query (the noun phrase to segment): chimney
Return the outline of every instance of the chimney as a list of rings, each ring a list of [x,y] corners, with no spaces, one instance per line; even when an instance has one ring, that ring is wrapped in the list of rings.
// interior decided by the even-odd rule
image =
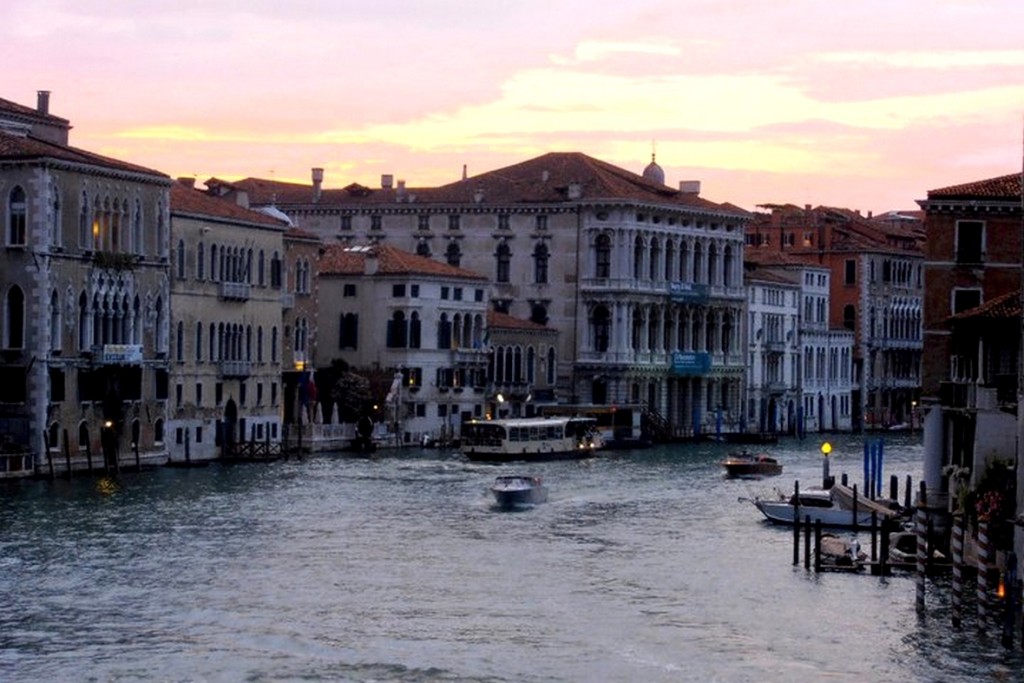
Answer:
[[[377,252],[375,248],[371,248],[365,252],[364,265],[364,274],[371,276],[377,274],[379,267],[379,262]]]
[[[701,188],[701,182],[698,180],[685,180],[679,182],[679,188],[680,192],[686,194],[699,195]]]
[[[312,168],[313,198],[313,202],[319,202],[322,192],[322,185],[324,173],[324,168]]]
[[[180,184],[189,189],[195,189],[195,177],[180,177],[176,179]]]
[[[37,93],[37,109],[38,113],[46,115],[49,114],[49,103],[50,91],[46,90],[39,90]]]
[[[567,195],[569,200],[579,200],[582,196],[582,188],[580,183],[576,182],[569,183]]]
[[[463,181],[467,179],[468,175],[467,173],[468,169],[467,164],[463,164],[462,175],[462,179]]]
[[[404,201],[406,194],[406,181],[402,179],[397,180],[396,195],[397,201],[401,202]]]
[[[381,187],[384,189],[391,189],[393,186],[394,179],[392,174],[382,174],[381,179]]]

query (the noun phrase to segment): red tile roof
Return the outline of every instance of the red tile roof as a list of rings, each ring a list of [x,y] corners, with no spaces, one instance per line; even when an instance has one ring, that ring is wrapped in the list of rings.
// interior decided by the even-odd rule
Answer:
[[[530,320],[521,319],[510,315],[493,310],[488,310],[487,315],[487,324],[489,328],[531,331],[547,331],[554,332],[554,329]]]
[[[13,135],[0,132],[0,159],[5,160],[33,161],[47,159],[52,159],[74,163],[107,168],[122,171],[169,178],[166,174],[137,165],[103,156],[68,146],[57,145],[37,138]]]
[[[179,182],[174,182],[171,187],[170,205],[172,214],[185,214],[275,227],[285,229],[286,223],[260,212],[242,207],[230,200],[211,197],[204,192],[190,188]]]
[[[356,207],[371,204],[389,204],[404,202],[420,204],[441,203],[476,203],[479,195],[483,204],[506,203],[560,203],[569,201],[570,185],[578,185],[581,200],[629,200],[675,204],[679,206],[718,211],[746,217],[749,213],[731,204],[719,204],[649,180],[640,175],[578,152],[552,152],[530,160],[437,187],[370,188],[354,182],[342,189],[323,189],[318,204]],[[219,184],[246,191],[254,204],[274,203],[280,205],[313,203],[313,185],[287,183],[255,178],[247,178],[230,183],[211,178],[206,185]]]
[[[2,98],[0,98],[0,114],[5,113],[9,113],[21,117],[34,119],[45,122],[49,125],[68,126],[69,120],[47,113],[42,113],[38,109],[24,105]]]
[[[997,319],[1003,319],[1016,320],[1020,319],[1022,309],[1021,304],[1021,290],[1017,289],[991,299],[977,307],[960,312],[947,319],[954,322],[963,321],[974,321],[984,319],[992,320]]]
[[[374,255],[378,259],[377,274],[384,275],[399,275],[428,276],[486,281],[485,277],[474,272],[456,267],[402,250],[387,244],[381,244],[365,246],[353,246],[341,244],[332,244],[327,246],[319,264],[320,275],[359,275],[365,273],[367,256]]]
[[[1018,200],[1022,197],[1021,180],[1021,173],[1008,175],[931,190],[927,193],[928,199],[941,198],[972,198],[976,197]]]

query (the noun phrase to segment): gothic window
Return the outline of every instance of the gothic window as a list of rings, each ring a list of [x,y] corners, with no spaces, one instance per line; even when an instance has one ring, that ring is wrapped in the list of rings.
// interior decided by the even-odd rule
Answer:
[[[536,245],[533,255],[534,259],[534,282],[538,284],[546,284],[548,281],[548,271],[549,251],[547,246],[541,242]]]
[[[605,279],[610,277],[611,263],[611,238],[606,234],[602,234],[597,237],[595,245],[595,254],[596,258],[595,263],[596,267],[595,272],[595,278]]]
[[[417,349],[421,348],[421,320],[418,312],[413,312],[410,317],[409,338],[409,348]]]
[[[15,186],[9,194],[7,216],[8,220],[7,245],[22,246],[26,244],[27,216],[27,203],[25,191],[19,186]]]
[[[186,256],[185,251],[185,244],[183,240],[179,240],[177,247],[176,261],[177,277],[179,279],[185,279],[185,272],[186,268],[185,263]]]
[[[592,312],[590,324],[594,350],[600,352],[604,352],[609,351],[611,326],[611,319],[610,314],[607,308],[603,306],[598,306]]]
[[[60,350],[62,346],[61,319],[61,312],[59,296],[55,289],[51,294],[50,311],[50,346],[51,350]]]
[[[393,315],[391,319],[387,321],[386,340],[386,344],[387,348],[407,348],[408,344],[408,323],[402,311],[396,311]]]
[[[53,194],[53,200],[51,206],[50,227],[51,246],[60,246],[62,242],[62,234],[61,225],[62,221],[61,210],[61,201],[58,187],[55,185],[50,188]]]
[[[183,321],[178,321],[176,328],[176,336],[175,340],[176,352],[176,361],[180,363],[184,361],[184,325]]]
[[[634,278],[639,279],[642,277],[643,271],[643,265],[644,245],[641,237],[638,235],[634,241],[633,260],[633,274]]]
[[[92,246],[89,211],[89,204],[87,195],[83,192],[81,198],[81,209],[79,215],[79,248],[86,250],[90,250]]]
[[[461,262],[461,249],[456,241],[450,241],[446,250],[446,260],[449,265],[459,267]]]
[[[429,245],[426,240],[421,240],[417,243],[416,252],[417,255],[429,258],[431,254]]]
[[[195,335],[195,359],[198,363],[202,361],[202,338],[203,326],[201,322],[198,322],[196,326]]]
[[[496,260],[496,282],[502,283],[506,283],[510,282],[510,272],[511,250],[507,243],[500,243],[495,254]]]
[[[449,321],[447,313],[442,313],[438,323],[438,332],[437,349],[450,349],[452,342],[452,323]]]
[[[24,295],[20,287],[15,285],[8,290],[5,303],[4,348],[11,349],[20,349],[24,347],[24,324],[25,320],[24,301]]]

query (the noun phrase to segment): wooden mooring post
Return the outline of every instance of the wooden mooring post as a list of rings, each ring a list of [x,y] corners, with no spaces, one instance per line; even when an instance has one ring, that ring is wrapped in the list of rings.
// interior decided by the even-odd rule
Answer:
[[[988,580],[988,576],[990,564],[990,547],[988,529],[988,520],[979,519],[978,523],[977,572],[976,589],[978,624],[979,630],[985,630],[987,625],[990,591]]]
[[[794,532],[793,563],[794,566],[799,564],[800,529],[799,502],[799,481],[794,481]]]
[[[916,555],[916,608],[919,613],[923,613],[925,609],[925,592],[927,540],[927,497],[926,484],[923,480],[920,484],[920,490],[915,519],[915,528],[917,544]]]

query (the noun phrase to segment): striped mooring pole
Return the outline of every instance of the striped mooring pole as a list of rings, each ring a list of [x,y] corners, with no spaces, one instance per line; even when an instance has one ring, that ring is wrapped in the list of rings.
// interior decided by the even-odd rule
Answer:
[[[978,628],[984,630],[987,626],[990,589],[988,583],[988,577],[990,546],[988,535],[988,520],[979,520],[978,524],[977,575],[977,598]]]
[[[916,607],[919,613],[925,611],[925,588],[927,549],[928,542],[927,535],[927,498],[926,484],[923,480],[920,484],[920,490],[915,519],[915,531],[917,543],[916,554]]]
[[[954,627],[960,628],[962,623],[963,591],[964,538],[965,514],[959,513],[954,518],[952,532],[952,623]]]

